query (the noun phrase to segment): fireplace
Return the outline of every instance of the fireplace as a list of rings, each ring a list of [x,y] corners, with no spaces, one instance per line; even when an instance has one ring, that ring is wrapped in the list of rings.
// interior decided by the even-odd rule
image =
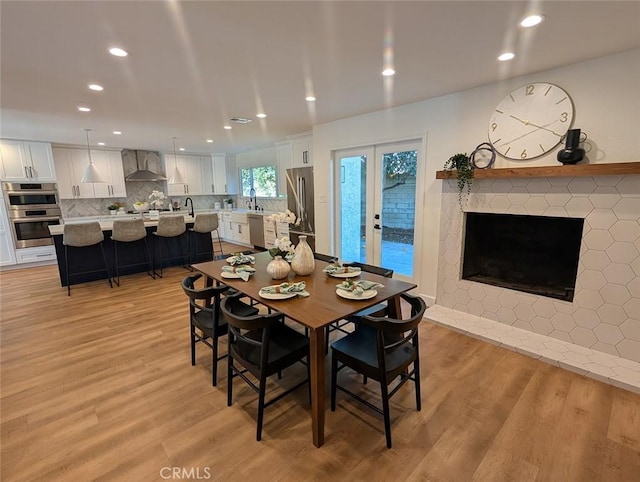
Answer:
[[[562,300],[573,301],[577,274],[579,256],[584,222],[583,218],[554,217],[542,216],[499,214],[467,212],[465,222],[464,251],[462,273],[464,279]]]

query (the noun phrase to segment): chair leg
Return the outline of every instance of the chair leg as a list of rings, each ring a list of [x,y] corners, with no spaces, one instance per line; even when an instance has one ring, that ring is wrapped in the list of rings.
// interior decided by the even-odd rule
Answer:
[[[68,251],[68,246],[65,245],[65,262],[66,280],[68,295],[69,297],[70,295],[70,277],[69,272]]]
[[[222,243],[221,244],[221,239],[219,235],[219,232],[216,228],[216,234],[218,238],[219,246],[220,244],[220,253],[223,254]],[[215,259],[215,250],[213,250],[213,253]],[[212,249],[213,247],[213,242],[212,244]]]
[[[111,275],[109,271],[109,270],[105,253],[102,241],[100,244],[100,248],[102,255],[105,267],[105,269],[107,273],[108,281],[111,288],[113,288],[113,285]]]
[[[383,379],[380,383],[381,387],[381,394],[383,409],[383,413],[385,429],[386,440],[387,448],[392,448],[391,434],[389,402],[388,387],[386,384],[386,377],[383,377]]]
[[[191,365],[195,367],[195,354],[196,356],[195,347],[195,342],[196,344],[195,335],[195,328],[193,324],[190,324],[190,338],[191,360]]]
[[[331,364],[331,412],[335,411],[336,407],[337,380],[337,359],[336,355],[332,351]]]
[[[416,360],[414,362],[414,371],[415,383],[416,401],[416,405],[417,411],[421,411],[421,401],[420,378],[420,368],[419,357],[416,357]]]
[[[227,359],[228,363],[228,367],[227,372],[228,375],[227,380],[227,406],[232,406],[232,393],[233,371],[233,359],[230,353]]]
[[[258,412],[256,440],[259,441],[261,440],[262,428],[263,424],[264,406],[266,387],[266,377],[261,373],[259,389]]]
[[[153,267],[151,263],[148,246],[147,237],[143,238],[142,239],[144,243],[144,258],[147,265],[148,272],[147,272],[151,277],[155,279],[155,277],[153,274]],[[151,269],[151,271],[148,270]]]
[[[118,256],[118,250],[117,248],[118,242],[114,240],[113,241],[114,264],[115,272],[116,276],[114,280],[117,286],[119,287],[120,285],[119,269]]]
[[[214,334],[212,338],[212,386],[216,387],[217,383],[217,374],[218,352],[218,336]]]

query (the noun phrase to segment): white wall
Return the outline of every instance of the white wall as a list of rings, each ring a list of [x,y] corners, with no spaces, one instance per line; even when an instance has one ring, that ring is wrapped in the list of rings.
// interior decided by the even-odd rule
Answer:
[[[592,150],[586,154],[590,162],[620,162],[640,160],[640,48],[629,51],[528,76],[476,88],[400,107],[315,126],[313,130],[313,150],[315,170],[315,202],[316,224],[320,226],[333,226],[331,169],[322,166],[331,166],[332,150],[423,137],[426,141],[424,169],[417,180],[424,182],[425,200],[421,219],[417,220],[418,229],[422,228],[421,244],[422,258],[417,281],[419,293],[430,298],[436,297],[442,181],[435,180],[435,172],[442,169],[444,162],[456,152],[470,152],[479,144],[487,141],[488,121],[494,107],[513,89],[530,82],[549,82],[564,88],[572,98],[575,109],[573,128],[581,128],[588,135]],[[548,165],[558,165],[556,155],[561,146],[547,155],[527,161],[510,161],[499,156],[494,167]],[[319,252],[329,252],[333,241],[333,231],[317,230],[316,247]]]
[[[238,169],[245,167],[251,167],[269,165],[277,165],[277,152],[275,146],[262,149],[236,154],[236,164]]]

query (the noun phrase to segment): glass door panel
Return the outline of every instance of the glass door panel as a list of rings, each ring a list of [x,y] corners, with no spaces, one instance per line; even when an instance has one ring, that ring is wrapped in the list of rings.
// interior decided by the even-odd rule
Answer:
[[[339,248],[339,255],[342,260],[365,262],[367,247],[367,227],[366,223],[367,215],[367,154],[363,152],[343,152],[337,158],[338,178],[339,214],[340,225]]]

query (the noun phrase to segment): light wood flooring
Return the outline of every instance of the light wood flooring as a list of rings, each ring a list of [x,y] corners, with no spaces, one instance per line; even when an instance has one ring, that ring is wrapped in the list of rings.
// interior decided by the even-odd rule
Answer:
[[[406,384],[391,401],[394,449],[386,450],[382,417],[339,394],[337,411],[326,415],[326,444],[320,449],[313,447],[306,389],[301,389],[266,410],[262,442],[255,441],[257,395],[238,379],[234,384],[234,405],[226,407],[226,361],[220,362],[218,387],[211,387],[210,350],[199,345],[196,367],[190,366],[187,301],[178,283],[189,272],[181,268],[166,269],[165,278],[153,280],[144,274],[122,277],[122,287],[110,289],[105,281],[72,286],[71,298],[59,284],[56,266],[0,272],[1,312],[1,478],[3,482],[30,480],[86,481],[91,480],[138,481],[167,480],[175,467],[182,479],[237,481],[295,481],[318,480],[355,481],[640,481],[640,396],[425,322],[421,326],[422,412],[416,412],[412,385]],[[345,371],[340,376],[377,401],[377,384],[361,385],[361,379]],[[270,385],[294,383],[305,369],[287,369],[281,381],[273,380]]]

